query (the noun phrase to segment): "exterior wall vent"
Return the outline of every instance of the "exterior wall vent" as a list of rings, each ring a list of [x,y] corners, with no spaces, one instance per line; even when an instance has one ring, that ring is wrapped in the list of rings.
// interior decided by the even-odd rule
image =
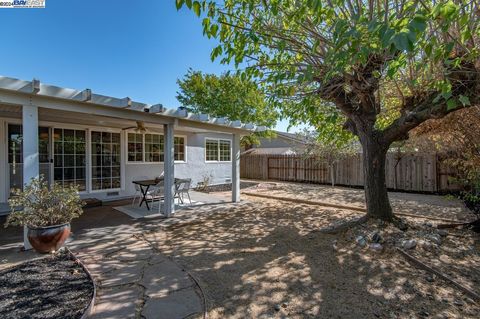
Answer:
[[[117,191],[115,192],[110,192],[106,193],[106,196],[109,197],[114,196],[118,196],[119,194],[119,192]]]

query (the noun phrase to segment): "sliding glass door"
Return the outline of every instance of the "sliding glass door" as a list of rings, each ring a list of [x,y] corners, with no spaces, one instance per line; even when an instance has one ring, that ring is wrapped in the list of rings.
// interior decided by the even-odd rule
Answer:
[[[50,185],[54,182],[64,186],[75,185],[82,191],[87,191],[88,187],[87,176],[87,143],[91,142],[89,155],[91,163],[88,167],[91,168],[91,191],[121,189],[121,144],[120,133],[113,132],[91,131],[91,136],[89,141],[86,130],[39,127],[39,152],[40,172]],[[10,195],[15,188],[23,189],[23,141],[22,126],[17,124],[8,124],[8,154]]]
[[[23,189],[23,142],[22,125],[13,124],[9,124],[7,136],[8,142],[8,157],[9,181],[10,195],[14,189]],[[51,182],[50,145],[50,129],[47,127],[39,127],[39,139],[38,143],[39,151],[39,161],[40,163],[39,172],[49,184]]]
[[[116,133],[96,131],[92,131],[91,134],[92,182],[92,190],[100,190],[119,189],[121,186],[120,151],[120,133]]]
[[[72,185],[77,185],[80,191],[86,191],[86,131],[84,130],[65,129],[55,128],[54,131],[54,180],[55,182],[65,186]]]

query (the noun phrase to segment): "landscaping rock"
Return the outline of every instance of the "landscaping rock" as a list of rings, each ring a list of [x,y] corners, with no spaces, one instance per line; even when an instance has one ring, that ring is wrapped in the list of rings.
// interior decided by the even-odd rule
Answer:
[[[423,311],[419,311],[418,314],[418,315],[422,317],[427,317],[431,315],[426,311],[422,310]]]
[[[455,305],[461,307],[464,305],[462,301],[458,300],[456,300],[452,303]]]
[[[426,281],[430,282],[434,282],[435,280],[436,279],[432,276],[428,276],[424,279],[426,279]]]
[[[363,236],[357,236],[355,240],[356,242],[359,246],[364,247],[367,245],[367,242]]]
[[[274,311],[278,311],[277,312],[281,310],[281,306],[278,304],[276,304],[274,308],[276,310]]]
[[[432,242],[425,240],[419,240],[418,245],[419,243],[419,246],[423,248],[423,249],[428,251],[432,250],[434,244]]]
[[[442,243],[442,241],[440,235],[436,234],[431,234],[427,236],[428,239],[437,245],[441,245]]]
[[[380,243],[373,243],[369,245],[369,249],[370,249],[377,252],[382,252],[384,248]]]
[[[380,243],[384,240],[383,239],[379,233],[380,232],[374,232],[371,236],[371,241],[374,243]]]
[[[407,231],[408,229],[408,225],[402,220],[400,220],[396,222],[396,226],[399,230],[403,231]]]
[[[444,229],[441,229],[436,232],[442,237],[446,237],[448,235],[448,231]]]
[[[418,242],[414,239],[410,239],[412,240],[406,240],[402,241],[402,245],[401,243],[402,248],[407,249],[412,249],[416,247],[417,243]]]

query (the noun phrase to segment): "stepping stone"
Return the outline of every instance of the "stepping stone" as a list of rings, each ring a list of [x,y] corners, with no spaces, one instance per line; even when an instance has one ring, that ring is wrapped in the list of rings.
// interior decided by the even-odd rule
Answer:
[[[164,296],[148,298],[143,308],[142,315],[148,319],[182,319],[195,313],[203,313],[203,308],[200,296],[196,292],[193,287],[172,293]]]
[[[140,283],[142,285],[146,288],[145,294],[151,297],[164,297],[171,292],[193,286],[194,282],[189,277],[186,272],[182,271],[176,264],[169,260],[168,260],[159,264],[151,265],[146,266],[143,277]]]
[[[130,262],[118,262],[117,260],[117,265],[114,270],[100,275],[99,280],[100,280],[99,284],[101,288],[128,284],[137,282],[140,280],[145,263],[144,261]]]
[[[135,318],[136,304],[141,294],[140,288],[133,286],[129,286],[127,287],[121,287],[109,289],[101,289],[98,294],[91,318],[94,319],[126,319]]]

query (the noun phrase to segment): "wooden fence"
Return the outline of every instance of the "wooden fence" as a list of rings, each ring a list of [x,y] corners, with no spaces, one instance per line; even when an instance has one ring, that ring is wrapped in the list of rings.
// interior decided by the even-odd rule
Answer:
[[[386,181],[388,189],[397,190],[423,192],[445,192],[458,190],[459,186],[451,182],[450,176],[454,176],[454,170],[441,164],[436,155],[428,154],[403,154],[399,156],[395,154],[388,154],[386,164]],[[316,157],[307,157],[295,155],[247,155],[241,155],[241,177],[250,179],[304,182],[326,184],[331,184],[331,172],[327,163]],[[336,185],[362,187],[364,182],[363,163],[361,155],[356,155],[339,161],[334,168],[334,180]]]

